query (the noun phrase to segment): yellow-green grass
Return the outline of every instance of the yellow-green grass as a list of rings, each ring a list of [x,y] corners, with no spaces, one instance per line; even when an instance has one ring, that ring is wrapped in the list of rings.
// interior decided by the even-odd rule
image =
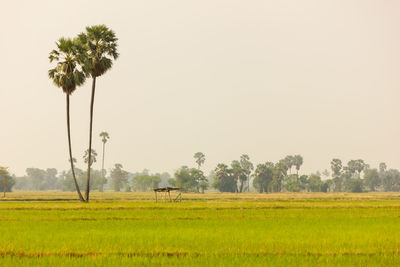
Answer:
[[[324,265],[328,266],[349,265],[375,265],[400,266],[400,193],[342,194],[184,194],[182,203],[154,203],[154,196],[150,193],[94,193],[92,203],[78,203],[73,193],[50,192],[44,193],[15,192],[0,201],[0,265],[9,266],[99,266],[158,265],[199,266],[203,265],[216,266],[275,266],[302,265],[307,266]]]

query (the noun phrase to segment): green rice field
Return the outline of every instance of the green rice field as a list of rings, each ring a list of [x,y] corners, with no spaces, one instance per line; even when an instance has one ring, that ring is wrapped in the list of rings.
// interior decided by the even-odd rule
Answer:
[[[183,201],[179,203],[155,203],[153,193],[94,193],[92,202],[87,204],[76,201],[74,193],[51,192],[37,193],[17,192],[8,194],[6,198],[0,200],[0,266],[283,266],[400,266],[400,193],[366,193],[358,194],[334,193],[224,194],[213,193],[205,194],[183,194]]]

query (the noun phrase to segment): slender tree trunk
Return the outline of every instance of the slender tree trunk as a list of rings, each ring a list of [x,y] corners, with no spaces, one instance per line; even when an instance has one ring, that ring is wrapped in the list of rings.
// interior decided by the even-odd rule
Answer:
[[[7,183],[5,181],[6,177],[4,177],[3,190],[3,198],[7,197],[6,196],[6,189]]]
[[[105,142],[103,142],[103,150],[102,165],[102,174],[103,180],[104,182],[105,174],[104,166],[105,150]],[[103,183],[102,185],[101,183],[99,191],[102,192],[104,191],[103,187]]]
[[[86,202],[89,202],[90,182],[90,173],[91,165],[92,137],[93,114],[94,101],[95,91],[96,77],[93,77],[92,88],[91,100],[90,111],[90,119],[89,138],[89,147],[88,154],[89,152],[88,161],[87,179],[86,184]]]
[[[103,150],[102,165],[102,169],[103,179],[105,175],[104,174],[104,165],[105,151],[105,142],[103,142]]]
[[[69,153],[70,159],[71,171],[73,176],[74,184],[78,194],[79,198],[81,202],[84,202],[84,199],[80,191],[79,186],[76,179],[74,168],[72,153],[72,149],[70,131],[70,114],[69,109],[70,105],[69,100],[69,94],[66,94],[66,103],[67,121],[67,129],[68,135]]]

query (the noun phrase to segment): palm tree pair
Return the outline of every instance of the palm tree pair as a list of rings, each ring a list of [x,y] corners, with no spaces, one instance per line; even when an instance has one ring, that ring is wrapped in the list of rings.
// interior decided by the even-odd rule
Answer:
[[[49,57],[50,62],[57,61],[56,67],[48,71],[49,77],[53,81],[56,86],[61,88],[66,95],[67,115],[67,126],[70,161],[74,182],[80,201],[89,202],[90,184],[90,174],[91,152],[88,156],[88,166],[85,195],[85,198],[83,198],[76,180],[72,156],[72,150],[70,132],[69,97],[76,89],[78,86],[83,85],[87,77],[92,77],[92,89],[90,105],[89,145],[88,151],[92,151],[92,134],[94,101],[96,82],[96,78],[102,75],[112,67],[113,59],[118,59],[117,44],[117,39],[114,32],[103,25],[98,25],[90,27],[86,27],[86,32],[79,34],[77,38],[72,39],[68,38],[60,38],[56,44],[57,48],[51,52]]]

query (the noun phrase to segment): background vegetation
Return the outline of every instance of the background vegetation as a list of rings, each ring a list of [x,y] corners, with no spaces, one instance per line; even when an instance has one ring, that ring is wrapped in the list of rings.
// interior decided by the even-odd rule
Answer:
[[[303,159],[301,155],[288,156],[275,163],[271,162],[261,163],[254,166],[248,155],[243,155],[237,160],[233,160],[230,165],[219,163],[207,176],[200,168],[205,160],[205,155],[199,151],[194,158],[195,167],[182,166],[172,176],[168,172],[160,173],[151,173],[146,169],[140,172],[130,172],[124,169],[122,165],[117,163],[109,171],[92,169],[90,188],[101,192],[105,190],[145,192],[150,191],[154,188],[165,186],[173,186],[180,187],[183,191],[200,193],[217,191],[238,193],[251,192],[265,193],[282,192],[373,192],[377,191],[394,192],[400,191],[400,172],[396,169],[389,169],[385,163],[380,163],[377,168],[372,168],[361,159],[351,160],[344,165],[340,159],[334,159],[330,162],[331,170],[318,171],[310,174],[301,174]],[[34,168],[26,168],[26,176],[18,177],[0,173],[0,189],[3,189],[1,181],[7,180],[7,191],[18,190],[42,191],[47,190],[75,191],[71,170],[59,172],[53,168],[44,169]],[[78,186],[83,187],[85,183],[86,172],[78,168],[75,168]],[[91,158],[92,164],[96,162],[97,153],[93,149]],[[82,159],[86,164],[88,160],[88,154],[86,150]]]

